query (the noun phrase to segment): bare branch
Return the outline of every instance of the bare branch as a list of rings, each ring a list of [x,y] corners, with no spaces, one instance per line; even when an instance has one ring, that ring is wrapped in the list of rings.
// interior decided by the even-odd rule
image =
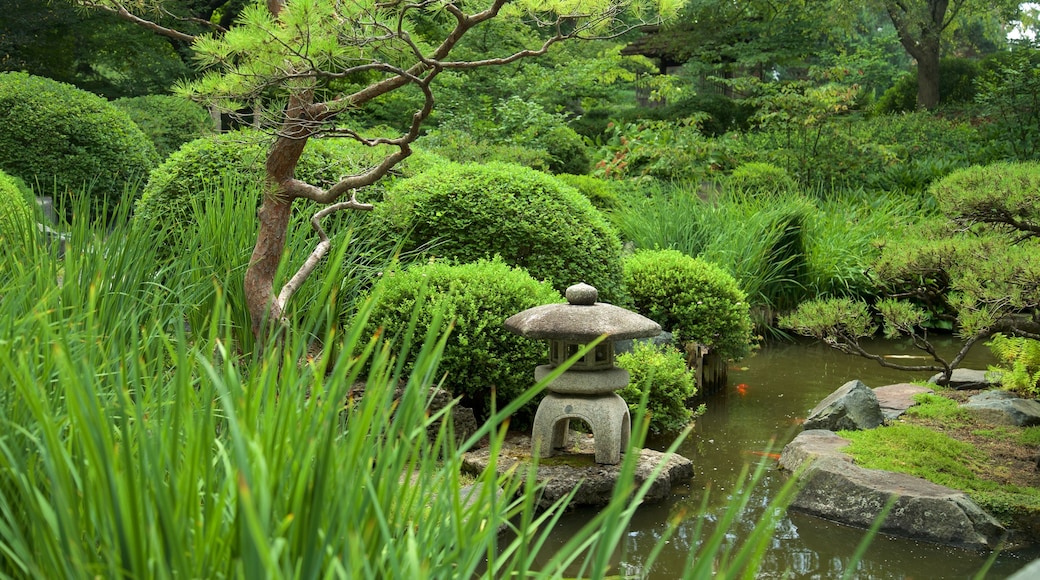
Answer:
[[[88,8],[101,10],[115,15],[122,19],[144,28],[154,33],[179,41],[187,43],[192,43],[197,38],[193,35],[187,34],[180,31],[162,26],[155,22],[144,19],[131,13],[121,3],[116,3],[109,5],[105,3],[92,0],[81,0],[78,4]]]
[[[287,303],[299,288],[307,279],[331,247],[331,243],[321,224],[322,219],[332,213],[348,209],[363,211],[372,211],[373,205],[356,201],[356,191],[352,191],[349,200],[328,206],[315,213],[310,220],[312,226],[319,238],[319,243],[291,279],[284,284],[275,301],[275,312],[284,312]]]

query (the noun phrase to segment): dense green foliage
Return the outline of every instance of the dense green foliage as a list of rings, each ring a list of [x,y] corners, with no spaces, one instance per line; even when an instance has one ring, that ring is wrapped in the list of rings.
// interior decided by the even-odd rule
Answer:
[[[717,266],[706,261],[688,256],[676,250],[642,250],[624,259],[624,271],[626,287],[638,312],[659,323],[665,330],[673,332],[678,343],[683,344],[692,342],[708,346],[725,359],[739,359],[748,354],[752,344],[752,327],[746,295],[739,288],[733,277]]]
[[[62,83],[22,73],[2,73],[0,77],[0,124],[5,128],[0,134],[0,169],[35,186],[40,194],[54,192],[56,205],[69,211],[71,198],[85,192],[98,208],[111,212],[127,185],[144,179],[158,159],[155,149],[148,138],[127,115],[100,97]]]
[[[189,213],[192,201],[207,193],[217,192],[224,184],[233,183],[241,196],[253,198],[259,204],[265,178],[264,163],[267,141],[264,135],[252,130],[241,130],[200,138],[185,144],[171,155],[152,172],[134,211],[134,220],[141,227],[154,227],[158,223],[184,224]],[[297,169],[297,177],[319,186],[329,186],[345,173],[365,166],[372,160],[375,152],[353,141],[341,139],[314,140],[308,145]]]
[[[941,59],[939,64],[941,93],[939,103],[943,106],[971,103],[976,97],[976,81],[982,69],[978,61],[965,58],[952,57]],[[917,99],[918,81],[916,71],[901,76],[878,100],[876,104],[877,112],[885,114],[911,112],[917,109]]]
[[[867,298],[876,294],[877,286],[866,274],[880,253],[875,242],[905,221],[913,221],[921,206],[917,198],[898,195],[872,195],[862,191],[824,193],[812,198],[796,192],[784,195],[759,195],[706,188],[672,187],[647,188],[624,197],[622,206],[610,214],[625,238],[638,249],[669,248],[715,263],[731,274],[747,295],[756,324],[766,329],[773,326],[773,316],[812,298],[851,296]]]
[[[533,168],[555,173],[586,174],[590,168],[590,158],[583,140],[566,122],[564,115],[548,113],[539,103],[526,101],[515,95],[485,109],[454,115],[444,122],[424,140],[424,145],[456,162],[488,161],[517,162]]]
[[[27,234],[32,224],[33,212],[27,203],[25,194],[18,186],[14,179],[0,170],[0,239],[6,239],[6,243],[13,243]]]
[[[441,368],[444,375],[443,387],[457,396],[462,396],[483,420],[490,412],[493,398],[497,397],[498,408],[503,407],[532,387],[534,367],[547,361],[546,344],[515,335],[501,325],[507,317],[535,306],[562,301],[561,295],[546,283],[536,281],[522,269],[508,266],[500,260],[482,261],[457,265],[441,262],[415,265],[406,269],[386,272],[372,294],[376,301],[365,331],[366,336],[381,332],[384,337],[416,354],[423,346],[418,340],[410,343],[404,334],[415,311],[415,332],[422,337],[441,317],[453,327],[445,346]],[[518,413],[518,425],[529,422],[533,414],[533,406],[527,406]]]
[[[169,41],[112,13],[80,10],[70,2],[27,0],[4,0],[3,26],[0,32],[0,70],[20,71],[66,83],[109,99],[167,92],[177,80],[190,75],[189,55],[184,46]],[[182,7],[195,3],[179,2],[173,11],[180,12]]]
[[[185,143],[214,132],[214,122],[208,112],[201,106],[183,98],[170,95],[149,95],[147,96],[122,98],[111,102],[118,108],[124,111],[152,141],[161,159],[164,159]]]
[[[988,140],[987,147],[992,150],[992,157],[1016,160],[1035,160],[1040,158],[1040,50],[1027,47],[1017,47],[1010,52],[992,57],[984,63],[984,71],[979,80],[979,93],[977,99],[989,116],[989,123],[983,126],[983,133]]]
[[[645,395],[650,430],[655,433],[674,433],[686,427],[695,416],[687,402],[697,393],[693,371],[687,368],[685,355],[669,345],[661,349],[647,341],[634,341],[632,352],[620,353],[616,359],[616,365],[630,372],[630,383],[617,393],[628,403],[633,416],[642,399]]]
[[[871,270],[883,294],[899,298],[877,301],[873,310],[881,319],[887,336],[909,336],[918,347],[926,351],[934,361],[918,370],[942,370],[946,379],[974,344],[999,332],[1010,332],[1036,338],[1036,316],[1040,303],[1040,167],[1036,163],[1000,164],[970,167],[953,173],[930,187],[943,218],[914,226],[886,244]],[[803,304],[796,313],[782,323],[801,333],[825,339],[831,345],[851,353],[871,357],[887,366],[901,367],[869,354],[859,345],[859,339],[872,334],[876,327],[867,321],[850,328],[848,314],[830,306],[823,309],[811,304]],[[954,328],[964,341],[961,349],[950,361],[938,356],[928,341],[926,327],[944,326]],[[870,318],[865,302],[854,306],[864,317]]]
[[[725,184],[728,189],[739,190],[754,194],[758,193],[773,194],[790,192],[796,188],[795,183],[786,170],[768,163],[750,162],[738,166],[728,177]]]
[[[620,203],[619,186],[614,182],[597,178],[589,175],[576,175],[564,173],[556,176],[557,179],[576,189],[588,198],[596,208],[602,211],[610,211],[616,209]]]
[[[858,112],[820,113],[835,105],[833,92],[822,91],[817,95],[779,90],[757,97],[761,101],[779,100],[771,109],[759,111],[754,118],[758,126],[755,130],[712,138],[705,137],[692,119],[612,125],[595,155],[594,174],[612,179],[653,178],[663,181],[694,181],[718,178],[747,163],[768,163],[783,169],[808,191],[863,187],[873,191],[921,191],[933,180],[983,159],[987,153],[982,146],[978,129],[963,120],[937,118],[927,113],[869,117]],[[846,89],[844,96],[851,99],[855,95]]]
[[[442,164],[410,178],[396,181],[387,191],[383,202],[376,206],[373,217],[387,231],[405,238],[404,250],[409,251],[428,245],[431,254],[466,262],[499,256],[508,264],[525,268],[537,280],[549,280],[560,291],[579,281],[596,286],[604,301],[617,301],[623,296],[621,282],[621,245],[615,230],[582,194],[551,176],[519,165],[492,163],[484,165]]]
[[[1034,397],[1040,395],[1040,341],[1019,337],[1011,337],[998,333],[992,337],[990,341],[986,343],[1000,363],[994,370],[1000,373],[1001,383],[1004,388],[1026,395]]]

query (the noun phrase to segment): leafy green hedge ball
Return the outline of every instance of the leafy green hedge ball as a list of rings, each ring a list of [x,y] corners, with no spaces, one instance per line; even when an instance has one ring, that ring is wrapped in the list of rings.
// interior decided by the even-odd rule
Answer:
[[[633,301],[635,310],[659,323],[664,329],[673,332],[678,343],[694,342],[714,348],[723,358],[738,359],[748,354],[752,343],[752,326],[747,299],[732,276],[712,263],[688,256],[676,250],[642,250],[628,257],[624,263],[624,273],[627,290]]]
[[[26,202],[24,194],[18,186],[14,178],[0,170],[0,239],[21,237],[28,233],[32,223],[33,213],[31,208]]]
[[[151,141],[126,114],[101,97],[60,82],[19,72],[0,73],[0,169],[31,184],[38,184],[37,194],[54,194],[59,206],[71,210],[70,198],[88,190],[94,207],[101,212],[110,212],[121,198],[126,187],[144,179],[159,159]]]
[[[496,163],[483,164],[440,164],[412,178],[397,181],[388,189],[384,201],[376,206],[373,218],[380,221],[386,229],[404,238],[404,251],[413,251],[424,246],[434,255],[466,262],[499,256],[508,264],[525,268],[536,280],[549,280],[559,292],[580,281],[596,286],[602,301],[623,302],[621,275],[621,243],[615,230],[581,193],[550,175],[514,164]]]
[[[497,404],[499,408],[533,385],[535,367],[548,361],[546,343],[521,337],[505,329],[503,325],[506,318],[531,307],[563,301],[562,296],[547,283],[535,281],[525,270],[509,266],[499,260],[481,261],[461,265],[439,262],[420,264],[384,276],[374,293],[378,299],[367,325],[366,334],[374,334],[380,327],[386,337],[399,336],[408,326],[414,312],[418,312],[416,336],[421,338],[429,327],[438,308],[442,308],[445,322],[454,321],[454,327],[445,348],[439,372],[445,374],[445,387],[457,396],[463,396],[479,415],[486,416],[490,407],[492,388],[497,394]],[[529,422],[534,406],[528,406],[517,419],[520,423]],[[412,342],[412,353],[401,355],[412,357],[422,348],[421,341]]]

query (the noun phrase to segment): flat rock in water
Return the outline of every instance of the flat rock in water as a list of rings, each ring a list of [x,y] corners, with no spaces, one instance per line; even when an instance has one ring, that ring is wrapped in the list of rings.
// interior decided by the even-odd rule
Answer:
[[[611,500],[620,470],[620,465],[605,465],[595,463],[594,440],[590,435],[572,433],[570,447],[563,453],[539,460],[537,480],[546,484],[538,506],[545,508],[571,492],[580,483],[578,489],[569,505],[605,505]],[[635,475],[636,485],[641,484],[648,479],[659,463],[664,462],[663,470],[651,485],[645,500],[653,501],[665,498],[671,494],[673,485],[688,483],[693,477],[693,463],[689,459],[675,454],[669,455],[648,449],[641,449]],[[524,468],[531,463],[531,444],[528,435],[511,434],[503,445],[497,458],[497,472],[502,475],[516,466],[518,475],[522,477]],[[463,466],[466,470],[479,473],[488,467],[491,451],[486,448],[464,454]]]
[[[843,385],[818,404],[809,414],[804,424],[805,430],[824,429],[832,431],[847,430],[861,430],[872,429],[884,423],[884,418],[876,395],[873,390],[859,380],[852,380]]]
[[[925,387],[908,383],[901,383],[880,387],[873,389],[882,412],[886,420],[892,420],[899,417],[910,407],[917,403],[912,399],[917,394],[934,392],[932,389]]]
[[[813,430],[801,432],[783,451],[779,462],[782,468],[794,472],[804,466],[802,486],[791,507],[814,516],[867,529],[879,516],[882,509],[890,499],[895,498],[895,503],[880,529],[881,533],[960,547],[978,549],[996,547],[1007,532],[994,518],[980,508],[964,493],[905,474],[859,467],[842,450],[849,442],[830,431]]]
[[[995,374],[987,371],[959,368],[955,368],[952,373],[949,387],[956,390],[987,389],[999,385],[999,379]],[[938,384],[938,380],[942,375],[940,373],[930,377],[929,382]]]
[[[1024,399],[1008,391],[988,391],[971,397],[962,407],[981,420],[995,424],[1025,427],[1040,425],[1040,402],[1030,399]]]

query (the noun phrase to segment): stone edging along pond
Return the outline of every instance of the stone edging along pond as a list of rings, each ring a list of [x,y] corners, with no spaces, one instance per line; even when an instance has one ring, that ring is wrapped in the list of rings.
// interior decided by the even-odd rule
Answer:
[[[1008,536],[1008,531],[994,518],[983,510],[963,492],[905,474],[860,467],[843,450],[850,442],[833,432],[842,429],[873,428],[897,416],[913,403],[912,396],[915,392],[927,392],[931,389],[905,384],[871,389],[859,381],[850,381],[829,396],[811,412],[804,431],[785,447],[779,461],[782,469],[799,474],[801,488],[790,508],[822,518],[859,527],[870,527],[891,500],[894,504],[880,529],[881,533],[972,549],[994,549]],[[875,391],[881,395],[883,401],[879,403]]]
[[[863,468],[855,465],[851,457],[840,450],[850,442],[827,430],[817,429],[801,432],[783,451],[780,458],[781,467],[794,472],[804,466],[802,486],[790,508],[819,517],[859,527],[870,527],[891,497],[897,498],[880,531],[887,534],[967,548],[982,549],[995,549],[1007,531],[995,519],[976,505],[965,493],[932,483],[920,478],[900,473]]]

